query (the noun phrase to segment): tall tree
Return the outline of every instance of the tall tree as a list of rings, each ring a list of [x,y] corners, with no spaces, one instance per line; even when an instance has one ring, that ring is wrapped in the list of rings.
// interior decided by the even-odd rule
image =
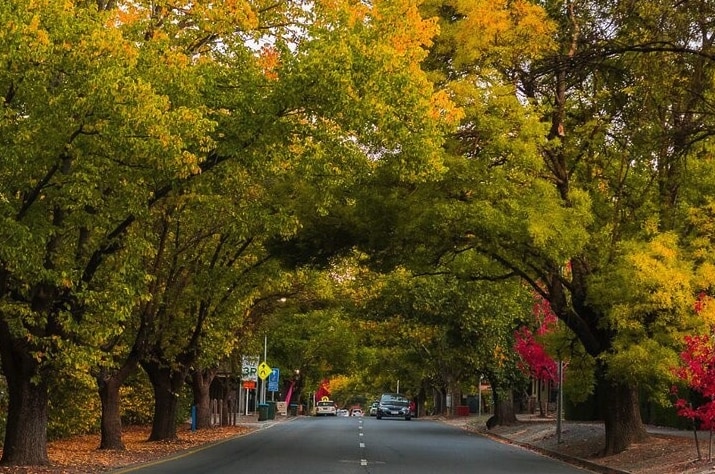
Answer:
[[[93,355],[85,351],[113,336],[126,314],[126,295],[135,293],[130,287],[112,302],[110,288],[126,288],[122,275],[127,269],[120,260],[105,258],[121,246],[118,239],[151,201],[161,195],[166,179],[185,177],[195,166],[197,157],[188,150],[205,139],[210,124],[198,109],[174,107],[142,77],[139,46],[123,37],[119,29],[104,26],[112,19],[101,11],[50,2],[10,1],[0,6],[0,16],[8,27],[0,50],[6,67],[0,75],[5,110],[1,124],[3,140],[2,205],[3,222],[0,261],[0,354],[10,397],[2,464],[46,464],[47,383],[59,354],[72,354],[80,360],[92,360]]]
[[[261,244],[261,237],[272,234],[268,229],[270,222],[259,218],[252,212],[248,212],[254,219],[248,222],[236,222],[226,218],[208,226],[203,218],[206,213],[220,215],[238,209],[224,206],[225,200],[222,194],[217,194],[218,203],[212,203],[207,193],[201,196],[182,195],[156,215],[156,255],[160,263],[150,276],[157,281],[157,288],[153,293],[153,311],[145,313],[142,324],[150,327],[147,350],[141,356],[140,363],[149,376],[155,391],[155,416],[150,441],[176,438],[177,396],[191,371],[200,361],[217,363],[231,353],[237,333],[243,324],[243,316],[256,295],[270,288],[279,273],[267,263],[269,259]],[[269,199],[256,199],[255,206],[261,207],[269,203]],[[247,199],[241,199],[241,206],[247,206]]]
[[[95,307],[97,295],[108,298],[126,283],[119,253],[131,247],[129,236],[138,223],[147,223],[150,211],[201,175],[225,170],[224,178],[240,180],[243,175],[225,166],[230,162],[274,180],[275,189],[295,190],[297,196],[310,196],[319,211],[345,183],[382,166],[416,176],[438,163],[441,101],[419,69],[425,46],[435,31],[434,24],[421,19],[413,2],[314,2],[311,10],[296,2],[194,2],[185,9],[161,2],[88,2],[71,4],[14,0],[0,5],[0,16],[7,27],[0,51],[5,67],[0,74],[5,109],[0,125],[4,142],[0,189],[3,222],[0,255],[0,355],[9,386],[10,404],[2,464],[46,464],[47,381],[57,354],[75,354],[69,344],[93,353],[118,333],[129,314],[126,295],[140,296],[146,289],[141,279],[131,279],[132,287],[103,309]],[[287,222],[296,222],[288,213],[275,212]],[[297,180],[280,178],[286,172]],[[261,53],[255,45],[267,44]]]
[[[646,377],[626,371],[623,363],[635,354],[658,354],[672,361],[678,333],[696,325],[683,302],[694,297],[696,273],[680,267],[698,268],[702,263],[680,247],[691,239],[689,210],[709,200],[713,190],[689,171],[712,166],[702,161],[709,153],[712,128],[711,113],[712,62],[711,7],[701,2],[671,3],[583,2],[434,2],[431,10],[442,15],[443,35],[433,48],[430,63],[437,79],[465,105],[466,117],[449,148],[458,159],[449,178],[452,218],[445,226],[444,241],[457,245],[451,251],[444,246],[445,255],[475,250],[503,266],[505,270],[530,283],[599,363],[597,373],[606,431],[605,453],[614,454],[646,436],[638,408],[638,398]],[[657,278],[648,272],[643,261],[656,262],[671,278]],[[663,376],[662,366],[648,357],[647,372]],[[712,283],[699,278],[701,288],[710,288]]]

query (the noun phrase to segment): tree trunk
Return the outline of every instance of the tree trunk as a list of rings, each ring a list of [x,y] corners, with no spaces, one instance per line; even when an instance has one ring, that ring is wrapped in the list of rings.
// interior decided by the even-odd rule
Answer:
[[[129,358],[119,370],[112,372],[109,370],[102,370],[97,377],[98,391],[101,403],[101,437],[99,449],[108,450],[124,450],[125,446],[122,440],[122,429],[120,403],[120,389],[128,377],[136,370],[137,362]]]
[[[543,399],[543,383],[539,378],[537,381],[537,397],[540,417],[545,418],[547,410],[545,401]]]
[[[18,344],[10,338],[7,326],[0,324],[0,354],[2,358],[2,367],[7,383],[9,401],[5,436],[0,466],[33,466],[50,464],[47,451],[48,393],[46,380],[40,372],[39,364],[24,348],[17,349]]]
[[[122,382],[114,376],[102,377],[101,375],[98,379],[98,388],[101,404],[101,437],[99,449],[112,450],[124,450],[125,446],[122,440],[122,429],[120,409],[119,392]]]
[[[605,424],[605,433],[606,441],[603,455],[612,455],[622,452],[633,443],[644,441],[648,436],[642,421],[640,413],[638,389],[622,383],[612,382],[602,395],[606,404],[603,408],[603,416]]]
[[[603,355],[608,354],[611,349],[615,335],[611,329],[599,326],[606,317],[587,303],[588,286],[587,282],[591,271],[583,260],[571,259],[572,285],[574,289],[572,296],[575,314],[565,309],[569,307],[563,288],[558,279],[554,279],[551,298],[552,309],[559,309],[556,313],[577,335],[589,354],[598,361],[595,373],[596,381],[596,397],[600,416],[605,426],[605,443],[604,454],[609,455],[620,453],[629,447],[631,443],[642,441],[648,437],[640,415],[638,386],[629,386],[628,380],[609,380],[606,363],[601,360]]]
[[[446,390],[443,386],[438,388],[433,388],[433,398],[434,402],[433,411],[433,415],[446,415],[446,396],[445,392]]]
[[[209,390],[215,375],[215,371],[205,370],[203,371],[195,371],[192,375],[192,390],[194,402],[196,409],[196,428],[199,429],[211,428],[210,394]]]
[[[184,384],[184,379],[186,375],[184,370],[177,371],[162,367],[155,363],[142,362],[142,366],[147,373],[153,388],[155,400],[152,428],[148,441],[155,441],[174,440],[178,438],[177,433],[177,421],[180,391]]]
[[[501,390],[492,383],[492,390],[494,405],[494,415],[491,424],[492,426],[501,425],[511,425],[517,423],[516,413],[514,407],[514,398],[512,390]]]

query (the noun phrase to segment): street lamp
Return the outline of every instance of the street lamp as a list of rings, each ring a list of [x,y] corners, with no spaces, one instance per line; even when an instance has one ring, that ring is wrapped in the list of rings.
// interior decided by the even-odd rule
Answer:
[[[482,401],[482,381],[483,377],[480,373],[479,377],[478,390],[478,416],[481,417]]]

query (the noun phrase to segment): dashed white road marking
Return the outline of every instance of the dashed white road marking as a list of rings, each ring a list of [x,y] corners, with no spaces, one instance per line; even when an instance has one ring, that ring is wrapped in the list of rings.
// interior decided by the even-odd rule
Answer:
[[[364,434],[363,431],[363,420],[359,420],[358,428],[359,432],[359,434],[358,432],[360,439],[363,439]],[[360,462],[361,467],[362,466],[368,466],[368,461],[366,458],[362,458]],[[360,449],[364,449],[365,447],[365,443],[361,441],[359,444]],[[363,452],[364,455],[364,450]]]

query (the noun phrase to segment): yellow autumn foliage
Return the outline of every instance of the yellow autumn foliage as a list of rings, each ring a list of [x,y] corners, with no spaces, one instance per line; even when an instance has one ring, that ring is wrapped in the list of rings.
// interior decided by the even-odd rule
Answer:
[[[715,310],[705,303],[698,314],[694,309],[698,288],[698,276],[693,271],[675,234],[666,233],[658,235],[647,242],[631,242],[623,247],[623,254],[614,267],[608,278],[594,280],[591,296],[593,301],[607,309],[609,327],[616,332],[612,357],[616,360],[626,360],[634,357],[638,347],[650,341],[672,349],[677,346],[685,333],[707,326],[715,316]],[[704,275],[713,270],[704,268]]]
[[[553,36],[555,27],[541,7],[525,0],[510,1],[468,0],[460,0],[455,3],[458,10],[464,17],[455,34],[456,41],[461,45],[460,56],[456,58],[457,62],[468,63],[493,59],[511,63],[540,56],[554,47]]]

